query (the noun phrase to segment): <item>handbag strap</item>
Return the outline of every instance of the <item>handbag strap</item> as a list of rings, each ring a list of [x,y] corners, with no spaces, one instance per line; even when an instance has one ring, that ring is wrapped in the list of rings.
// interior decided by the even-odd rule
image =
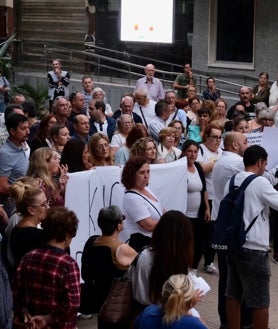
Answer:
[[[129,190],[125,192],[125,194],[130,193],[136,194],[140,196],[146,201],[155,209],[159,216],[160,217],[162,216],[156,207],[145,197],[141,194],[137,192],[132,190]]]
[[[141,114],[142,117],[146,127],[148,130],[148,125],[144,114],[142,109],[140,105],[139,107]]]

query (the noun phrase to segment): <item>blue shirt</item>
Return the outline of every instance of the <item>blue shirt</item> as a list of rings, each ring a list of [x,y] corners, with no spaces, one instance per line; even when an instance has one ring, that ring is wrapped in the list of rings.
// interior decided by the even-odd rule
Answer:
[[[201,322],[199,318],[189,315],[185,315],[179,320],[175,321],[172,323],[167,325],[163,323],[163,318],[164,314],[160,306],[156,305],[151,305],[146,307],[144,311],[135,319],[134,325],[135,329],[188,329],[207,329],[207,327]]]

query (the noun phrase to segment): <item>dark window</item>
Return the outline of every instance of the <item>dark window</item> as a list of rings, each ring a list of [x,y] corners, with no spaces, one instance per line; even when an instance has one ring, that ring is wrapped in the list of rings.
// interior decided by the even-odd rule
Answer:
[[[218,0],[217,23],[217,41],[216,60],[219,61],[243,62],[252,63],[253,61],[253,45],[254,23],[254,0],[234,0],[230,1],[224,0]]]

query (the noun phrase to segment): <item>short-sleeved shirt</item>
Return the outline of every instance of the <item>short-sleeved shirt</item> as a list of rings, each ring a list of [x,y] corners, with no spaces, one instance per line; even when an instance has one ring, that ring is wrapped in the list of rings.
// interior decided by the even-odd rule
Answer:
[[[176,83],[179,85],[184,86],[188,85],[190,82],[190,78],[187,74],[183,73],[181,73],[176,77],[175,82]],[[177,98],[182,99],[188,98],[187,97],[186,90],[184,89],[178,89],[177,92]],[[193,78],[194,84],[196,84],[196,80],[197,79]]]
[[[123,212],[126,217],[126,227],[130,235],[134,233],[140,233],[146,236],[152,237],[152,232],[145,230],[141,227],[139,223],[140,221],[149,217],[158,222],[163,214],[163,208],[155,195],[147,188],[146,188],[153,196],[157,201],[148,198],[138,193],[129,193],[128,191],[124,194],[123,203]]]
[[[28,168],[29,162],[27,155],[23,147],[18,147],[14,144],[8,139],[5,143],[0,149],[0,177],[8,177],[8,184],[14,184],[15,180],[23,176],[25,176]],[[9,195],[0,194],[0,203],[5,204],[5,208],[9,213],[12,209],[9,205]]]

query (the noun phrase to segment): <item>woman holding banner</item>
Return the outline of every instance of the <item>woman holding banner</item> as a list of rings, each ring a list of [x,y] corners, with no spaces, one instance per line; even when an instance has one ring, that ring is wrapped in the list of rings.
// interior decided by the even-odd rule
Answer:
[[[123,168],[121,181],[126,189],[123,200],[123,212],[126,217],[127,228],[130,235],[130,246],[138,252],[145,246],[149,244],[153,231],[161,217],[165,211],[155,194],[147,187],[149,183],[150,173],[149,165],[146,158],[139,156],[135,157],[131,157],[127,162],[124,168]]]

